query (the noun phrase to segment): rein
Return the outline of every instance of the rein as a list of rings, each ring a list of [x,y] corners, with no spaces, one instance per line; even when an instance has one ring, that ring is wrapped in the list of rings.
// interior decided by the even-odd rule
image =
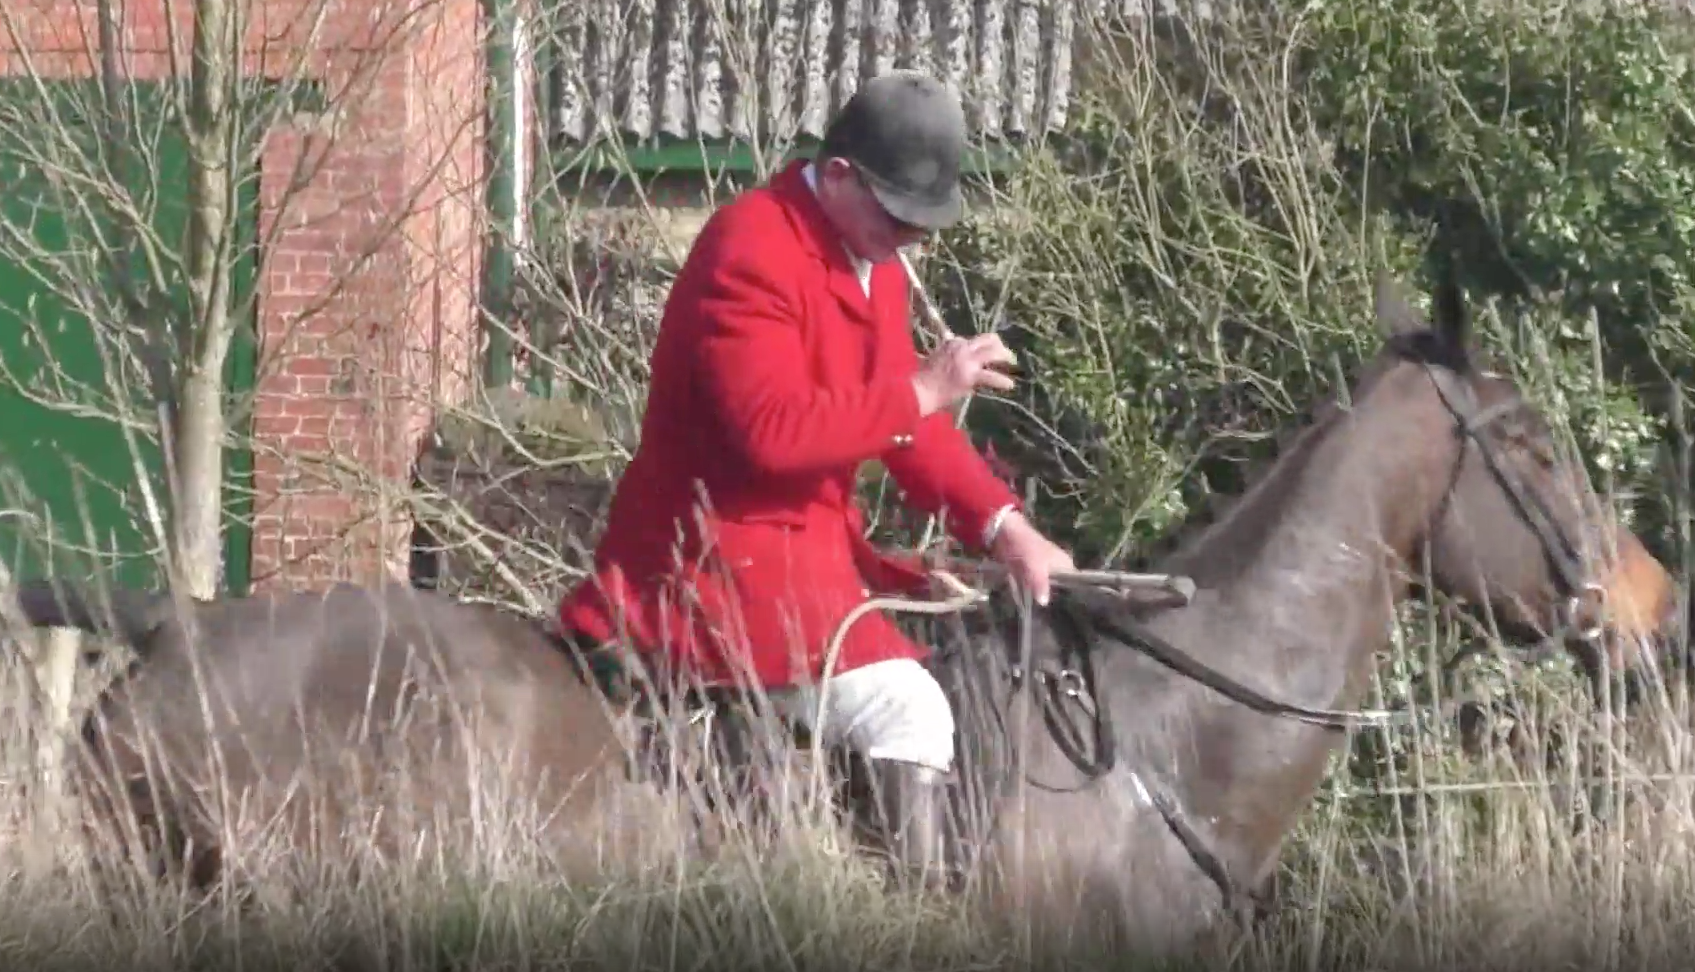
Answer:
[[[1541,499],[1507,471],[1481,433],[1492,424],[1524,406],[1516,399],[1479,411],[1472,387],[1455,381],[1451,373],[1426,364],[1425,369],[1456,424],[1456,434],[1476,445],[1489,471],[1538,538],[1566,603],[1563,621],[1534,651],[1542,652],[1570,637],[1592,642],[1603,634],[1600,623],[1579,627],[1576,622],[1583,595],[1605,593],[1602,585],[1587,579],[1580,565],[1583,559]],[[1151,631],[1138,620],[1102,616],[1103,612],[1091,611],[1089,621],[1113,639],[1140,652],[1169,669],[1259,713],[1335,730],[1397,726],[1411,721],[1415,714],[1407,710],[1340,710],[1307,706],[1275,699],[1203,663]],[[875,598],[860,605],[841,622],[831,642],[824,671],[830,671],[848,628],[868,611],[881,609],[938,615],[962,610],[986,602],[989,594],[972,588],[947,570],[935,570],[931,576],[953,593],[944,601],[925,602],[896,597]],[[1100,589],[1121,579],[1137,585],[1155,585],[1177,593],[1186,604],[1195,592],[1190,579],[1147,574],[1125,575],[1107,571],[1078,571],[1067,586]],[[1443,704],[1443,714],[1450,717],[1467,699],[1455,698]],[[1075,688],[1082,673],[1067,669],[1059,677]],[[1073,628],[1072,636],[1085,645],[1088,637]]]
[[[1205,664],[1154,633],[1139,620],[1072,605],[1050,612],[1049,619],[1070,657],[1057,674],[1036,670],[1035,679],[1046,690],[1036,694],[1050,739],[1085,778],[1081,788],[1090,786],[1117,767],[1116,741],[1110,711],[1097,687],[1088,626],[1176,673],[1258,713],[1337,731],[1408,724],[1417,718],[1416,710],[1341,710],[1307,706],[1275,699]],[[1570,637],[1592,642],[1603,634],[1600,623],[1578,626],[1584,595],[1604,595],[1604,588],[1586,577],[1579,552],[1541,499],[1506,470],[1482,431],[1525,406],[1518,398],[1481,410],[1474,389],[1449,372],[1426,363],[1425,369],[1455,423],[1454,433],[1462,442],[1449,494],[1472,443],[1514,509],[1538,539],[1564,601],[1562,617],[1537,650],[1544,651]],[[1197,865],[1220,889],[1228,913],[1244,900],[1262,904],[1256,893],[1243,890],[1206,839],[1192,825],[1176,800],[1164,787],[1132,774],[1139,794],[1155,808]],[[849,628],[872,610],[941,615],[983,606],[990,596],[940,568],[930,576],[951,593],[941,601],[921,601],[900,597],[873,598],[859,605],[840,624],[829,642],[824,672],[830,673]],[[1187,604],[1195,590],[1191,580],[1154,575],[1131,575],[1143,584],[1162,582]],[[1108,572],[1092,572],[1092,576],[1068,578],[1070,586],[1100,589],[1111,585]],[[1082,731],[1063,711],[1067,701],[1080,705],[1084,693],[1091,697]],[[1441,719],[1452,718],[1471,698],[1463,696],[1447,699],[1439,708]],[[1025,681],[1025,665],[1013,665],[1013,692]],[[1021,611],[1027,652],[1031,611]],[[1462,651],[1443,666],[1447,670],[1470,654]],[[1094,755],[1084,753],[1084,736],[1092,737]],[[828,677],[822,679],[821,694],[828,691]],[[1054,789],[1031,779],[1027,781],[1043,789]]]

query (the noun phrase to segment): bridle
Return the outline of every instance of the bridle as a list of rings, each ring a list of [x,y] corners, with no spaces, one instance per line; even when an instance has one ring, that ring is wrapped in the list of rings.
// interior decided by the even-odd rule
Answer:
[[[1486,468],[1538,540],[1550,568],[1563,608],[1556,630],[1544,638],[1544,646],[1571,638],[1593,643],[1604,634],[1600,622],[1580,627],[1583,600],[1586,595],[1605,596],[1605,587],[1588,576],[1580,550],[1558,523],[1541,495],[1526,488],[1518,477],[1504,466],[1481,432],[1496,421],[1526,409],[1526,403],[1516,395],[1487,408],[1480,408],[1473,386],[1457,379],[1454,373],[1425,363],[1424,367],[1444,404],[1455,419],[1458,435],[1476,445]],[[1467,450],[1462,449],[1453,477],[1456,481]],[[1444,505],[1452,494],[1452,481]]]
[[[1084,779],[1075,791],[1094,785],[1118,765],[1112,714],[1097,686],[1090,628],[1254,711],[1338,731],[1403,724],[1415,717],[1411,711],[1377,710],[1345,711],[1304,706],[1272,698],[1206,665],[1152,632],[1140,619],[1113,612],[1080,612],[1066,596],[1054,604],[1048,615],[1060,652],[1058,672],[1044,670],[1031,659],[1030,610],[1021,611],[1021,657],[1010,669],[1011,693],[1031,687],[1050,739]],[[1580,626],[1584,595],[1604,595],[1604,588],[1587,575],[1582,556],[1545,501],[1505,465],[1484,430],[1528,407],[1519,396],[1482,408],[1474,388],[1454,372],[1426,361],[1422,364],[1454,422],[1461,449],[1433,521],[1450,502],[1472,444],[1515,511],[1538,539],[1563,605],[1555,630],[1545,635],[1543,646],[1558,646],[1571,638],[1593,643],[1604,634],[1600,622]],[[1210,843],[1191,822],[1168,786],[1144,773],[1132,773],[1137,794],[1153,806],[1199,868],[1220,888],[1226,912],[1249,918],[1248,906],[1264,907],[1259,892],[1241,887]],[[1453,697],[1442,704],[1443,718],[1451,716],[1468,700]],[[996,710],[997,730],[1006,735],[1005,716]],[[1025,776],[1025,782],[1044,790],[1057,789]],[[1082,720],[1074,719],[1068,709],[1081,710]]]

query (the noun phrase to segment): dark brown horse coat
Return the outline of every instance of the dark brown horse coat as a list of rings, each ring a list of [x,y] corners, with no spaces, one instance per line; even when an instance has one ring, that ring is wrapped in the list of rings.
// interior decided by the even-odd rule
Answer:
[[[342,584],[320,593],[287,593],[191,604],[186,625],[170,599],[117,590],[108,604],[34,582],[19,589],[19,606],[37,625],[115,630],[140,656],[129,674],[115,685],[83,728],[89,759],[76,779],[108,816],[128,799],[146,826],[158,826],[176,854],[187,851],[193,879],[202,884],[216,878],[226,841],[280,837],[310,846],[324,836],[371,845],[386,856],[410,853],[429,832],[508,824],[568,855],[592,855],[606,835],[584,825],[589,818],[620,825],[637,838],[656,825],[656,795],[626,785],[626,738],[575,656],[543,624],[491,606],[468,604],[397,584],[371,589]],[[535,800],[533,818],[501,821],[502,810]],[[517,787],[505,798],[483,788],[495,785]]]

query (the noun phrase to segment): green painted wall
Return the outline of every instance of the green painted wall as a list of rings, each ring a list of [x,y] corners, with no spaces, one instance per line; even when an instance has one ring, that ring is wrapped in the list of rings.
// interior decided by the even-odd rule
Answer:
[[[32,155],[29,132],[41,130],[25,116],[39,115],[42,101],[35,81],[0,79],[0,230],[11,238],[0,239],[0,360],[11,376],[0,383],[0,510],[23,505],[43,520],[0,519],[0,556],[20,577],[39,576],[49,568],[76,578],[109,571],[110,581],[146,587],[159,583],[155,538],[146,516],[137,465],[144,469],[159,502],[167,502],[161,455],[153,428],[135,429],[136,453],[101,400],[113,394],[105,360],[112,355],[110,327],[103,336],[61,291],[69,280],[90,280],[94,259],[62,256],[93,250],[95,217],[66,203],[72,197]],[[135,84],[128,96],[146,147],[131,154],[133,175],[124,178],[134,204],[151,216],[169,250],[179,248],[186,217],[186,145],[179,131],[161,122],[166,91],[159,85]],[[237,303],[247,321],[227,367],[231,401],[245,416],[256,370],[251,321],[257,223],[256,180],[246,179],[240,201],[244,259],[237,275]],[[245,594],[251,570],[251,452],[244,446],[229,448],[226,465],[225,589]],[[87,81],[63,81],[49,87],[63,124],[77,126],[80,144],[96,146],[92,112],[77,110],[97,103]],[[159,333],[167,320],[186,317],[188,302],[179,272],[170,272],[169,289],[148,312],[145,328]],[[18,387],[88,402],[108,415],[74,413],[36,401]],[[144,387],[134,389],[132,415],[156,415]],[[30,239],[46,258],[22,261],[14,234]]]

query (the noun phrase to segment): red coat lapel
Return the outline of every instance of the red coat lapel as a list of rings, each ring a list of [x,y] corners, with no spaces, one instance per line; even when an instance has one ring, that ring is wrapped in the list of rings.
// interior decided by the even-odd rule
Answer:
[[[771,187],[796,229],[798,239],[805,250],[825,265],[828,271],[828,289],[841,304],[849,317],[866,324],[873,322],[872,306],[844,247],[804,176],[805,160],[797,160],[772,179]]]

